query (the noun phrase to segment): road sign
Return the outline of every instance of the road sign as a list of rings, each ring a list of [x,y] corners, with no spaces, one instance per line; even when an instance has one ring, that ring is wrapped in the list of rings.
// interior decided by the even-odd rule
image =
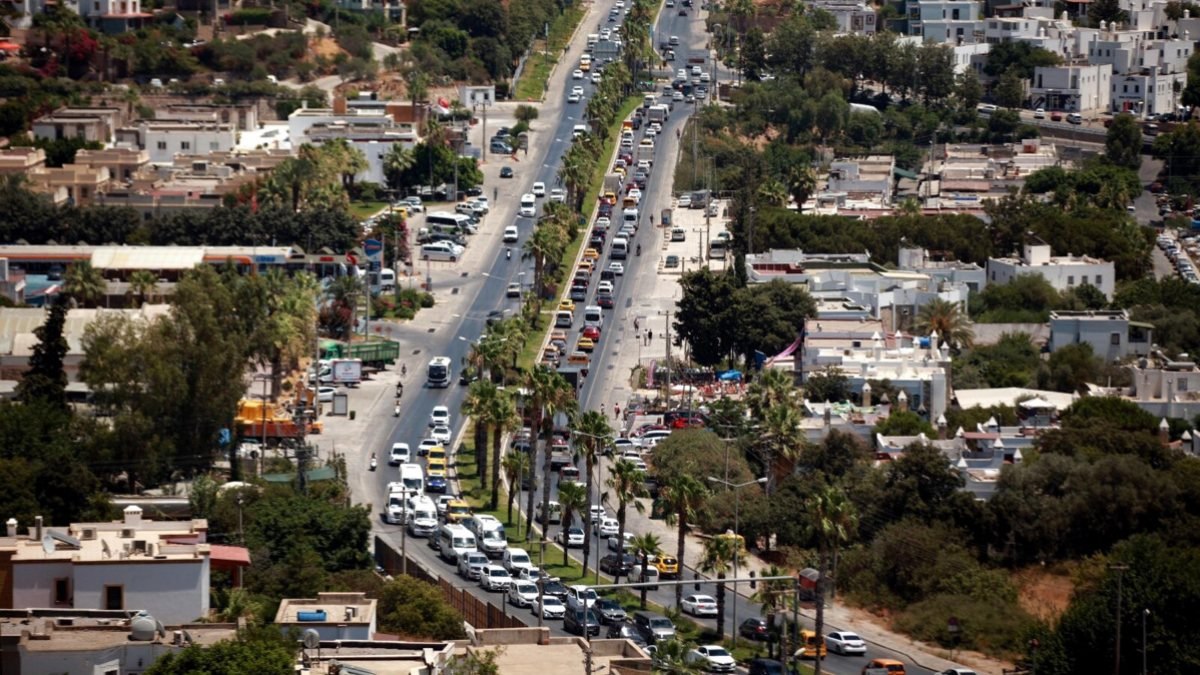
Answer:
[[[379,261],[383,248],[383,244],[379,240],[369,239],[364,242],[363,249],[369,260],[375,262]]]

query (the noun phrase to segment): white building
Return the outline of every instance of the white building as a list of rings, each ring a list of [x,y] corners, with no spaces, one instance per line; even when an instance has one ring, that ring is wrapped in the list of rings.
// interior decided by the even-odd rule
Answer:
[[[34,524],[25,537],[18,534],[19,525],[15,519],[7,521],[7,536],[0,539],[0,575],[11,580],[11,595],[2,599],[9,608],[57,608],[146,611],[163,623],[178,624],[206,617],[209,610],[210,574],[213,562],[225,567],[226,557],[234,557],[233,566],[249,563],[244,549],[236,547],[216,547],[218,561],[214,561],[214,547],[206,542],[207,523],[204,519],[181,522],[143,520],[140,507],[128,506],[123,521],[73,524],[66,528],[43,527],[40,522]]]
[[[1050,330],[1049,347],[1052,352],[1071,344],[1089,344],[1096,356],[1109,362],[1117,361],[1131,355],[1148,355],[1152,347],[1152,324],[1131,321],[1127,310],[1102,311],[1098,310],[1051,312],[1049,324]]]
[[[986,270],[974,263],[951,260],[935,261],[929,259],[929,252],[923,248],[901,245],[898,254],[898,269],[926,274],[939,283],[960,284],[965,285],[970,292],[981,292],[987,282]]]
[[[890,205],[895,171],[895,158],[890,155],[875,155],[855,158],[837,158],[831,163],[828,182],[828,192],[845,193],[854,199],[877,201],[884,205]]]
[[[369,99],[346,101],[339,99],[335,108],[299,108],[289,115],[288,126],[291,147],[296,150],[305,144],[318,145],[339,138],[344,139],[354,148],[362,152],[367,161],[367,169],[356,176],[357,180],[382,184],[386,182],[384,170],[384,158],[395,144],[410,150],[421,140],[413,124],[398,124],[391,109],[396,103]]]
[[[191,155],[233,151],[237,144],[237,130],[235,124],[212,122],[183,122],[144,120],[117,131],[117,142],[136,146],[147,151],[151,164],[172,164],[177,155]]]
[[[1035,68],[1029,94],[1035,107],[1070,112],[1098,112],[1110,110],[1111,86],[1113,69],[1111,64],[1089,64],[1076,63],[1070,64]]]
[[[927,42],[951,44],[962,44],[980,41],[984,34],[980,13],[982,4],[973,0],[919,0],[907,4],[909,35],[922,37]]]
[[[1194,361],[1182,356],[1177,360],[1169,360],[1160,353],[1131,366],[1132,384],[1127,390],[1116,392],[1157,417],[1180,418],[1191,419],[1200,413],[1200,369]]]
[[[874,35],[878,30],[877,15],[874,8],[859,0],[816,0],[810,4],[813,8],[820,9],[832,15],[837,24],[837,34]]]
[[[307,629],[315,629],[323,640],[371,640],[376,630],[376,599],[367,599],[364,592],[321,592],[316,599],[285,599],[280,603],[274,623],[285,631],[290,628],[295,628],[302,632]]]
[[[1053,256],[1049,245],[1042,242],[1025,243],[1022,258],[990,258],[987,264],[988,284],[1007,284],[1019,275],[1032,274],[1041,275],[1052,287],[1061,292],[1083,285],[1092,285],[1101,291],[1107,299],[1112,300],[1115,283],[1115,273],[1113,263],[1087,256],[1077,256],[1069,253],[1064,256]]]

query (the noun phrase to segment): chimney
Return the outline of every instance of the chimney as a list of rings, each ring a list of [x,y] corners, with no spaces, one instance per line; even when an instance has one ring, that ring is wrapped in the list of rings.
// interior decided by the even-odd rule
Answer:
[[[898,407],[899,411],[903,412],[908,410],[908,397],[905,391],[901,390],[897,397]]]
[[[948,423],[943,413],[936,420],[938,436],[938,440],[944,440],[946,439]]]
[[[1159,433],[1160,441],[1165,445],[1169,445],[1169,435],[1170,425],[1165,417],[1161,419],[1159,426]]]
[[[35,528],[34,530],[35,540],[40,541],[43,535],[43,517],[38,514],[35,518]]]
[[[6,521],[6,535],[9,537],[16,537],[18,533],[18,526],[19,524],[16,518],[11,518]]]
[[[862,406],[868,409],[871,405],[871,396],[872,388],[869,382],[865,382],[862,387]]]
[[[126,526],[135,527],[141,524],[143,512],[141,508],[135,505],[130,505],[123,510],[124,518],[124,523]]]
[[[346,100],[344,96],[339,95],[334,97],[333,104],[333,111],[335,115],[345,115],[347,111],[347,107]]]

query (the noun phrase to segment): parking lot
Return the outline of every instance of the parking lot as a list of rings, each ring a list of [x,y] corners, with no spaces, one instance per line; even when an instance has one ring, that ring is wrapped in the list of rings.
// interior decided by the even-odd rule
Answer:
[[[671,212],[671,224],[667,226],[660,225],[665,231],[657,265],[658,274],[669,276],[671,285],[676,283],[675,276],[687,271],[695,270],[707,264],[713,271],[724,271],[727,257],[709,258],[710,241],[728,236],[725,214],[728,204],[728,200],[713,200],[711,205],[716,207],[708,212],[703,208],[680,208],[678,200],[674,200]],[[716,215],[705,215],[712,212]]]

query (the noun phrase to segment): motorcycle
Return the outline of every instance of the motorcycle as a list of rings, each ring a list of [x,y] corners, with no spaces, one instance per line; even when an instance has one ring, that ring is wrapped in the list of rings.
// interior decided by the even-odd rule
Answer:
[[[511,259],[511,248],[506,247],[506,259]]]
[[[373,453],[370,458],[370,471],[376,471],[377,465],[377,459]]]
[[[400,407],[401,406],[397,405],[394,408],[394,417],[399,417],[400,415]]]

